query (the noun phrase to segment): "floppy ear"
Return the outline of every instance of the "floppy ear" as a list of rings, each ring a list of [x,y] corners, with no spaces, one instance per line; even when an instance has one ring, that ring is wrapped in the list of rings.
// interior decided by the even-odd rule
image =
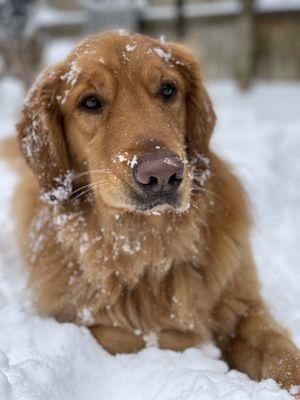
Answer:
[[[196,154],[208,154],[208,148],[211,135],[216,122],[216,118],[210,98],[206,90],[202,84],[199,62],[189,49],[182,45],[175,43],[167,44],[172,57],[171,61],[175,64],[176,68],[180,71],[184,78],[187,86],[186,100],[187,116],[187,138],[188,152],[191,157]]]
[[[60,113],[57,94],[60,86],[62,83],[61,78],[64,66],[62,62],[56,66],[46,69],[37,79],[27,96],[23,110],[21,120],[17,125],[18,137],[21,145],[21,149],[28,163],[38,180],[41,192],[41,198],[46,201],[51,202],[61,201],[67,198],[72,190],[68,156],[64,136],[62,120]]]

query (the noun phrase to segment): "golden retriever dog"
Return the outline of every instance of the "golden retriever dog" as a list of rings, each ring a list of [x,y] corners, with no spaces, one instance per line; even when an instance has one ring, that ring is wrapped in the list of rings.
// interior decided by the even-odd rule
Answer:
[[[246,373],[253,379],[273,378],[287,389],[300,384],[300,352],[280,325],[275,322],[262,300],[249,240],[251,221],[246,196],[240,183],[227,164],[210,149],[210,139],[216,120],[211,101],[203,85],[197,59],[182,45],[162,42],[139,34],[115,31],[89,37],[78,45],[64,61],[42,73],[27,96],[21,120],[17,125],[19,142],[29,168],[23,166],[23,175],[16,197],[16,214],[22,247],[36,308],[41,314],[54,316],[60,321],[71,321],[88,327],[101,345],[111,353],[136,352],[154,340],[161,349],[181,350],[212,340],[221,348],[223,356],[230,366]]]

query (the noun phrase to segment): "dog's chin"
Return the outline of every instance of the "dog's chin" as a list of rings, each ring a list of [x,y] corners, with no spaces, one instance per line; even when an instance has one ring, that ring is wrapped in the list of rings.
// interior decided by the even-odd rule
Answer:
[[[180,195],[176,193],[168,193],[160,194],[159,196],[155,195],[141,195],[132,191],[131,196],[132,211],[139,213],[154,214],[159,214],[167,212],[175,212],[179,213],[187,210],[189,206],[184,204]]]
[[[190,199],[185,197],[182,193],[168,193],[157,195],[151,195],[141,194],[135,191],[131,190],[122,196],[111,196],[106,192],[105,196],[100,196],[100,208],[103,209],[101,204],[105,203],[109,208],[125,212],[130,212],[142,214],[152,214],[156,215],[169,212],[184,213],[190,208]]]

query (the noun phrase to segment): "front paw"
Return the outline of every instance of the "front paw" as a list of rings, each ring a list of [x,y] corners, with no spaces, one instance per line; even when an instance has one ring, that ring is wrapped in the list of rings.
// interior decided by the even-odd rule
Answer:
[[[290,342],[283,346],[281,344],[280,348],[276,348],[276,345],[272,350],[272,355],[268,354],[268,356],[264,358],[263,378],[272,378],[276,380],[281,386],[283,388],[287,390],[298,399],[300,400],[300,351]]]

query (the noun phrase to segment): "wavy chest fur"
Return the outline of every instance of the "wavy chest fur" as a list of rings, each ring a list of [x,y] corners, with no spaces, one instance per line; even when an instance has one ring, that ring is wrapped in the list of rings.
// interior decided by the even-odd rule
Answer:
[[[146,216],[127,214],[111,217],[104,216],[100,221],[96,221],[94,215],[88,216],[81,211],[65,211],[61,209],[43,206],[31,224],[29,252],[28,256],[31,267],[32,283],[39,292],[39,308],[43,311],[53,314],[62,319],[73,320],[86,324],[112,319],[114,324],[130,325],[129,311],[124,308],[125,317],[109,317],[110,311],[118,307],[118,302],[125,302],[131,310],[135,309],[134,313],[144,315],[145,311],[138,311],[138,307],[161,309],[161,315],[158,319],[163,318],[173,325],[175,319],[173,310],[180,309],[179,297],[191,297],[191,281],[202,281],[201,273],[196,270],[204,256],[203,249],[199,244],[204,241],[203,225],[199,226],[192,219],[192,210],[185,215],[172,214],[165,216]],[[182,281],[185,287],[178,289],[183,293],[176,293],[176,281]],[[192,324],[191,319],[185,315],[186,324]],[[161,323],[151,317],[151,324]],[[184,268],[184,281],[180,276]],[[138,325],[144,325],[141,320]]]

